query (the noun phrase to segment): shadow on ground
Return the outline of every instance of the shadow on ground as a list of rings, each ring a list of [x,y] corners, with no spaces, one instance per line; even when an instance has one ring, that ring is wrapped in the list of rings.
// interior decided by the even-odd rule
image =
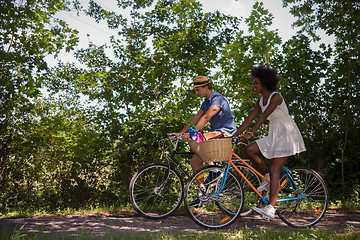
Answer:
[[[135,215],[130,216],[103,214],[95,215],[47,216],[43,216],[28,218],[0,218],[0,231],[11,234],[17,231],[22,234],[31,234],[40,235],[45,234],[48,236],[74,236],[84,234],[91,236],[105,236],[109,234],[135,234],[145,235],[150,233],[155,234],[190,234],[202,232],[231,232],[236,230],[245,229],[258,230],[262,228],[277,231],[285,229],[293,229],[285,224],[278,218],[270,222],[263,220],[260,216],[254,215],[239,218],[236,222],[229,227],[224,229],[210,231],[198,226],[187,216],[174,216],[161,220],[148,220]],[[323,231],[344,231],[352,229],[360,229],[360,212],[342,213],[333,211],[325,214],[324,218],[314,227]]]

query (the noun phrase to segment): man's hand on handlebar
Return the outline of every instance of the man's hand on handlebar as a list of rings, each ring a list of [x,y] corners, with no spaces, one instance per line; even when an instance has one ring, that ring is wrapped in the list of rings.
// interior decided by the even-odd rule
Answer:
[[[187,132],[183,133],[170,133],[167,135],[174,135],[172,136],[182,135],[182,139],[185,143],[186,142],[189,140],[190,136],[191,135]]]

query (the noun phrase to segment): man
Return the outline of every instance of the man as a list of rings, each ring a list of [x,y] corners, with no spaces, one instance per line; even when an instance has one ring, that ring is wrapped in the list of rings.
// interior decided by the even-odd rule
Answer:
[[[205,99],[201,105],[200,109],[196,115],[189,120],[195,126],[197,131],[204,128],[209,121],[210,123],[211,132],[204,134],[205,139],[209,139],[218,135],[222,133],[226,136],[231,136],[236,132],[236,128],[234,120],[228,101],[220,94],[218,92],[212,91],[210,81],[207,77],[203,76],[199,76],[194,78],[194,82],[193,87],[197,96]],[[190,138],[189,145],[194,154],[190,162],[193,172],[194,172],[203,166],[203,161],[199,153],[199,143],[191,139]],[[178,133],[173,133],[176,135],[182,135],[184,141],[188,141],[190,137],[188,130],[190,126],[189,123]]]

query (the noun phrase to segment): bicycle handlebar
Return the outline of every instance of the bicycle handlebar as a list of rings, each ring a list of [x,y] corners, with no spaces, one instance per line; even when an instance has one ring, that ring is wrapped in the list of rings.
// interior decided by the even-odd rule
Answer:
[[[241,141],[240,140],[241,136],[237,136],[235,137],[225,137],[228,138],[232,138],[232,141],[233,145],[239,145],[239,144],[247,146],[247,144]],[[183,135],[174,135],[171,133],[167,133],[167,134],[171,140],[178,140],[183,141],[182,136]]]
[[[182,135],[174,135],[171,133],[167,133],[167,134],[171,140],[182,140]]]
[[[241,141],[240,140],[241,136],[235,136],[237,137],[232,137],[231,136],[233,145],[238,145],[239,144],[247,146],[247,144]]]

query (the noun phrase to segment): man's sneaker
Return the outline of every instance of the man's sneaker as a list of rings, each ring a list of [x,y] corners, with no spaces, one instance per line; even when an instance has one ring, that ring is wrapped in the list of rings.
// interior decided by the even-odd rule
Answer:
[[[211,171],[210,169],[209,174],[205,181],[204,180],[204,185],[206,185],[210,183],[216,179],[220,176],[222,172],[220,171]]]
[[[264,191],[268,191],[269,189],[269,183],[263,179],[262,180],[262,181],[260,185],[257,189],[257,191],[261,192]],[[267,173],[263,176],[267,179],[270,180],[270,178],[269,173]]]
[[[194,201],[189,204],[189,207],[196,207],[200,205],[200,199],[198,198],[197,197]]]
[[[253,210],[259,214],[263,216],[262,217],[266,220],[270,221],[275,218],[275,214],[276,210],[273,206],[269,204],[269,205],[266,206],[262,208],[254,207],[251,209]]]

